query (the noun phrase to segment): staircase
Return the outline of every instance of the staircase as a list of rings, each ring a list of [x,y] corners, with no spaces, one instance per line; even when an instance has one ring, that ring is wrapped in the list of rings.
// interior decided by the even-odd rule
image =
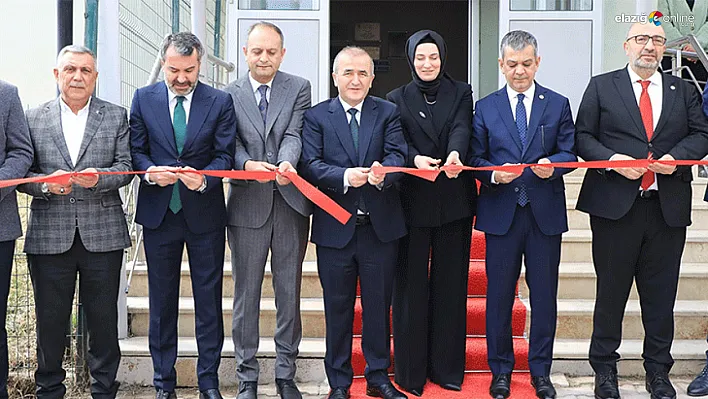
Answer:
[[[563,236],[558,302],[558,321],[553,368],[553,372],[574,375],[591,375],[592,371],[587,361],[595,291],[595,279],[591,256],[591,237],[588,215],[573,210],[585,170],[577,170],[565,176],[570,231]],[[708,221],[708,204],[702,201],[707,179],[697,179],[694,184],[693,226],[689,227],[675,312],[676,337],[672,352],[676,362],[672,371],[676,374],[690,375],[698,372],[704,363],[708,328]],[[324,335],[325,329],[321,287],[318,279],[314,246],[310,243],[303,266],[302,303],[303,339],[301,345],[296,379],[301,382],[321,382],[325,380],[323,360],[325,350]],[[146,385],[152,384],[152,365],[148,348],[148,290],[146,265],[142,261],[135,270],[128,299],[129,330],[132,337],[121,341],[122,360],[118,378],[124,383]],[[179,354],[177,366],[178,386],[196,386],[196,342],[194,338],[194,309],[186,257],[182,267],[179,331]],[[637,294],[634,288],[627,306],[623,332],[624,341],[619,351],[622,356],[618,371],[623,375],[643,375],[641,353],[643,336]],[[275,307],[270,273],[267,267],[261,304],[260,330],[262,335],[260,342],[261,383],[272,384],[275,349],[272,337],[275,324]],[[471,289],[468,304],[468,345],[467,370],[486,370],[486,356],[469,356],[473,352],[486,352],[482,336],[484,323],[481,293]],[[224,321],[226,335],[219,378],[223,387],[237,384],[232,341],[230,336],[233,289],[228,245],[224,270]],[[514,333],[520,336],[528,333],[529,314],[528,290],[522,276],[519,287],[520,300],[515,307],[515,314],[526,313],[526,322],[514,322]],[[470,267],[470,282],[484,277],[483,262],[472,261]],[[355,355],[353,361],[357,376],[363,373],[363,357]],[[516,364],[522,368],[528,363],[519,353]],[[479,240],[475,238],[472,251],[476,253]],[[355,339],[355,352],[360,348]],[[519,345],[525,346],[524,340],[519,339]]]

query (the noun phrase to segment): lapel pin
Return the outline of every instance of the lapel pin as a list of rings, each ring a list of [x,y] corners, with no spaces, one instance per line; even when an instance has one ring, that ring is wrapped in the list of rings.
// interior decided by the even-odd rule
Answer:
[[[421,111],[419,111],[419,115],[423,118],[425,119],[426,117],[426,115]]]
[[[675,90],[676,89],[674,85],[671,85],[670,88],[671,90]]]
[[[543,94],[540,94],[539,97],[539,99],[543,100],[545,98]]]

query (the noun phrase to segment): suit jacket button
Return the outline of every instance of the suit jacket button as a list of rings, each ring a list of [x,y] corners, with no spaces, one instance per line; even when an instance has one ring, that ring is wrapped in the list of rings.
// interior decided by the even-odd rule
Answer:
[[[267,152],[267,156],[270,157],[274,154],[271,152]]]
[[[518,192],[519,190],[518,186],[517,188],[516,186],[514,189],[515,192]]]
[[[653,146],[652,143],[649,143],[648,146],[650,148],[654,147]]]
[[[354,205],[357,206],[358,206],[358,201],[355,201]]]
[[[76,202],[75,197],[74,199],[73,197],[69,199],[69,201],[72,205],[73,204]]]

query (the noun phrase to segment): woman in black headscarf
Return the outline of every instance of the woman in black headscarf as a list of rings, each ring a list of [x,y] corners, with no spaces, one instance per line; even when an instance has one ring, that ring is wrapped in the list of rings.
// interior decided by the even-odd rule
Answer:
[[[472,223],[475,208],[476,186],[471,173],[444,172],[433,182],[406,175],[401,182],[401,194],[410,234],[400,241],[393,301],[393,316],[395,381],[408,392],[420,397],[427,379],[449,390],[460,390],[464,375],[465,357],[467,286]],[[473,104],[471,88],[468,84],[454,80],[445,72],[446,44],[440,35],[430,30],[423,30],[413,34],[407,41],[406,53],[412,74],[411,82],[390,92],[386,99],[397,104],[400,110],[403,132],[409,147],[408,166],[423,169],[433,169],[452,164],[462,165],[460,159],[465,159],[470,141]]]

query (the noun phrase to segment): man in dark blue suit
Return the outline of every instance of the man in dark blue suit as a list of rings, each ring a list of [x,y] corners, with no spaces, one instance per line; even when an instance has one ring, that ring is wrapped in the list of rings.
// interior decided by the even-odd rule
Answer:
[[[144,247],[148,265],[150,320],[149,341],[154,370],[154,382],[158,399],[175,398],[177,343],[177,326],[180,271],[183,249],[186,243],[195,305],[196,333],[199,354],[197,372],[201,399],[221,398],[218,388],[218,370],[223,342],[222,285],[224,261],[226,212],[221,178],[183,172],[191,170],[229,170],[233,165],[236,124],[233,102],[228,94],[198,82],[200,60],[204,55],[204,47],[192,33],[181,32],[167,36],[162,46],[161,53],[165,81],[137,90],[134,95],[130,117],[131,151],[135,170],[145,171],[137,202],[136,221],[144,227]]]
[[[328,399],[348,399],[353,376],[351,361],[354,307],[358,277],[360,283],[363,312],[362,346],[366,362],[367,395],[391,399],[407,398],[389,380],[387,370],[390,366],[390,338],[389,313],[399,238],[407,234],[398,191],[394,184],[400,176],[375,173],[373,166],[404,166],[408,148],[402,134],[399,114],[394,104],[367,95],[374,77],[372,58],[358,47],[346,47],[335,57],[332,75],[340,96],[320,103],[306,112],[303,133],[303,145],[300,169],[304,177],[351,213],[353,217],[344,226],[318,207],[314,210],[311,239],[317,246],[318,271],[323,289],[326,321],[326,343],[325,368],[331,389]]]
[[[489,394],[495,398],[507,398],[510,394],[510,381],[514,363],[511,328],[512,308],[523,255],[532,308],[529,359],[532,383],[539,398],[555,398],[556,392],[549,378],[556,324],[556,302],[562,233],[568,230],[563,175],[570,170],[539,166],[534,166],[520,173],[500,171],[475,173],[482,185],[477,204],[476,228],[486,233],[486,269],[488,281],[486,330],[489,365],[493,375]],[[473,137],[471,143],[471,164],[478,167],[522,163],[576,162],[574,151],[574,126],[568,99],[533,82],[540,60],[537,51],[537,41],[529,32],[513,31],[505,35],[501,42],[499,65],[508,83],[505,87],[479,101],[473,120]]]

